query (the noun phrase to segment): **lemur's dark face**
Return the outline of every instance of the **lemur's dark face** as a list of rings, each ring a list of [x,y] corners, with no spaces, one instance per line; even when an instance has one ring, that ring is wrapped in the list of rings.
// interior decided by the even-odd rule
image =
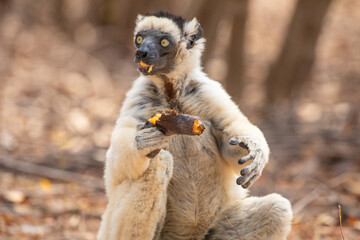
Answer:
[[[201,52],[204,45],[204,40],[202,37],[202,29],[195,17],[191,22],[184,19],[165,12],[157,12],[159,13],[147,14],[146,16],[138,15],[136,23],[134,41],[137,48],[135,55],[135,61],[138,65],[138,71],[144,75],[172,75],[175,73],[185,72],[195,67],[200,65]]]
[[[135,45],[137,48],[135,55],[135,61],[138,65],[138,69],[143,75],[147,75],[164,74],[171,72],[174,67],[175,63],[175,59],[178,47],[177,43],[175,41],[171,35],[160,31],[155,29],[150,29],[139,31],[135,36]]]

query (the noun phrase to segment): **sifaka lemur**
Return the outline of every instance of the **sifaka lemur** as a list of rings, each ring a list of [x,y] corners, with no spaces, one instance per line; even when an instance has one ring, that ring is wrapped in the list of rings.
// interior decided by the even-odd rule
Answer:
[[[111,145],[107,152],[104,176],[108,203],[98,235],[99,240],[150,240],[154,239],[171,240],[181,240],[240,239],[244,240],[267,239],[286,239],[291,227],[292,213],[290,202],[278,194],[272,194],[262,197],[248,197],[246,189],[261,175],[269,157],[269,149],[262,132],[245,117],[220,84],[208,78],[201,68],[201,56],[205,41],[202,35],[202,28],[196,19],[188,21],[168,13],[161,12],[138,16],[135,29],[135,61],[141,76],[135,80],[124,101],[111,138]],[[200,136],[177,135],[166,136],[155,127],[143,128],[145,121],[157,113],[168,112],[173,109],[180,113],[198,116],[207,128]],[[148,155],[161,149],[155,157]]]

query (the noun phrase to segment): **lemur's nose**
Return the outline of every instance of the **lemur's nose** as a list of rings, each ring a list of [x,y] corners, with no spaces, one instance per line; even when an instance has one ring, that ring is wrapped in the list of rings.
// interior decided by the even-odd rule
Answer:
[[[136,57],[139,58],[145,58],[146,57],[148,52],[145,50],[138,49],[136,52]]]

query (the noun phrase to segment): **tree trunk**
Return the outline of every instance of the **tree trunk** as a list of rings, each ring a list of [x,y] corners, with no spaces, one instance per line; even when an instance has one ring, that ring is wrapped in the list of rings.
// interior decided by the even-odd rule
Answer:
[[[266,80],[266,91],[267,103],[273,104],[276,103],[280,103],[288,99],[292,100],[296,99],[305,83],[309,81],[313,63],[314,63],[316,45],[322,26],[324,17],[332,0],[319,0],[315,1],[309,0],[298,0],[297,6],[296,8],[286,36],[282,50],[277,60],[270,69],[269,74]]]
[[[201,25],[204,30],[204,36],[206,39],[206,48],[203,54],[203,66],[206,67],[207,61],[211,58],[214,47],[216,40],[217,33],[217,29],[219,22],[223,15],[223,10],[225,5],[228,1],[212,0],[204,0],[197,17]]]
[[[239,100],[242,92],[243,86],[242,88],[243,83],[242,79],[243,69],[244,42],[245,30],[245,25],[247,16],[248,0],[236,1],[231,1],[232,6],[234,10],[234,14],[229,47],[227,60],[228,66],[228,71],[225,80],[226,81],[225,85],[228,92],[236,103]]]
[[[2,122],[4,118],[3,115],[3,102],[5,86],[6,82],[6,78],[9,73],[10,66],[10,62],[5,60],[11,59],[10,58],[10,56],[6,56],[7,53],[12,55],[13,51],[5,48],[9,45],[5,44],[1,46],[0,47],[0,98],[0,133],[2,133],[3,127],[3,122]],[[3,21],[2,21],[4,17],[6,12],[9,12],[11,7],[10,5],[10,1],[6,0],[2,1],[0,1],[0,29],[3,29]]]

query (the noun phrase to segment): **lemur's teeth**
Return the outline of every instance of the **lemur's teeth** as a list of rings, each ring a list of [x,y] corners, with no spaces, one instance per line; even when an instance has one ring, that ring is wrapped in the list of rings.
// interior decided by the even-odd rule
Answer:
[[[150,65],[148,71],[149,74],[152,70],[154,65]]]

